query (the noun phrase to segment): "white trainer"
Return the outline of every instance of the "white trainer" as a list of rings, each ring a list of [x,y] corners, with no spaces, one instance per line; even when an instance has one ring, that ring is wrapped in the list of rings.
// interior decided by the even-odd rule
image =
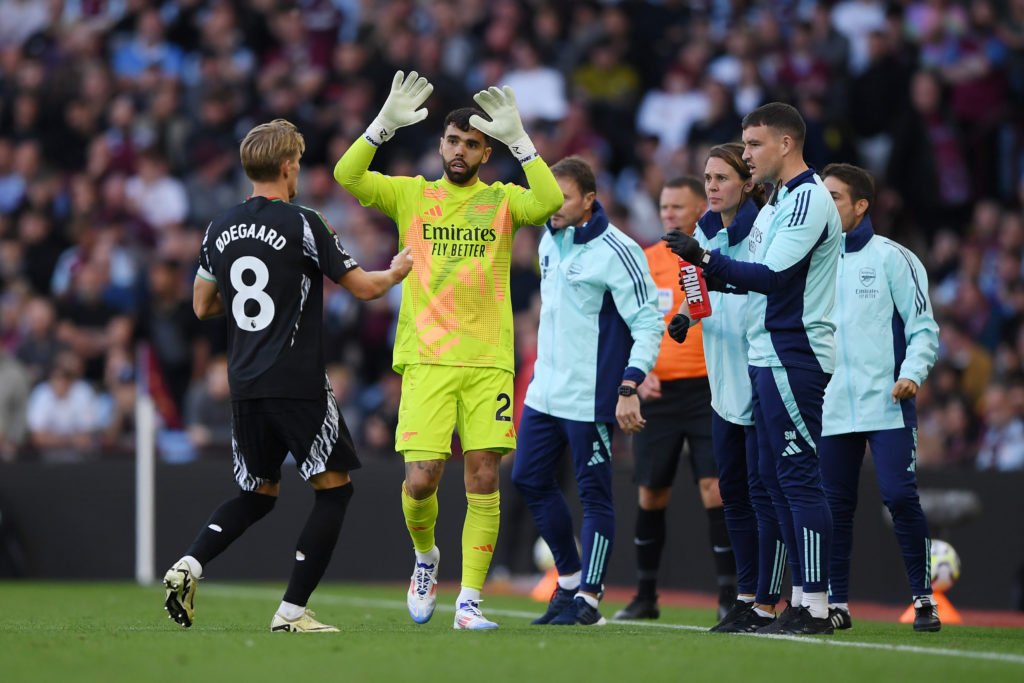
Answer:
[[[294,620],[289,620],[276,612],[271,623],[271,632],[309,633],[332,632],[339,632],[339,629],[334,626],[322,623],[315,619],[315,613],[306,607],[302,616]]]
[[[192,625],[194,617],[194,599],[198,581],[193,575],[187,563],[183,560],[180,560],[165,573],[164,580],[166,591],[164,607],[169,617],[187,629]]]
[[[490,621],[483,616],[479,606],[479,601],[469,600],[458,604],[454,620],[454,628],[457,630],[477,630],[496,629],[499,627],[497,623]]]
[[[416,561],[407,596],[407,604],[410,615],[414,622],[422,624],[430,620],[435,609],[437,601],[437,576],[439,564],[439,553],[436,560],[431,564]]]

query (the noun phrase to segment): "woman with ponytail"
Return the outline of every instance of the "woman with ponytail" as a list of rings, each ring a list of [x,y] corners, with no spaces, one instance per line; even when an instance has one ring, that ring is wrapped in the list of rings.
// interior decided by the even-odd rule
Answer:
[[[785,566],[785,551],[770,497],[757,477],[757,442],[752,413],[750,380],[747,369],[746,292],[713,281],[708,283],[712,315],[702,320],[705,357],[712,396],[712,435],[714,455],[719,474],[719,487],[725,510],[726,524],[736,560],[738,598],[729,613],[711,630],[717,632],[750,632],[773,621],[775,605],[780,600],[781,574]],[[700,219],[694,235],[704,249],[717,249],[734,259],[747,260],[750,230],[765,199],[764,188],[753,184],[750,172],[742,158],[744,145],[738,142],[718,145],[710,149],[706,160],[704,180],[709,211]],[[765,552],[759,554],[759,542]]]

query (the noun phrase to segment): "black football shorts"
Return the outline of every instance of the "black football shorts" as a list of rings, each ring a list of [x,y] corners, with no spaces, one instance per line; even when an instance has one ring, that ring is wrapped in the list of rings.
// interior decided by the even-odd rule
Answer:
[[[235,480],[243,491],[252,491],[266,483],[275,483],[280,480],[282,464],[289,452],[293,455],[300,475],[306,480],[315,475],[329,470],[347,472],[360,467],[351,436],[332,392],[327,387],[319,400],[283,398],[268,398],[233,401],[233,434],[232,445]]]
[[[638,485],[650,488],[668,488],[672,486],[685,444],[695,482],[703,478],[718,478],[714,457],[711,433],[711,396],[709,383],[706,377],[661,381],[662,398],[641,403],[641,412],[646,421],[644,429],[633,435],[634,480]]]

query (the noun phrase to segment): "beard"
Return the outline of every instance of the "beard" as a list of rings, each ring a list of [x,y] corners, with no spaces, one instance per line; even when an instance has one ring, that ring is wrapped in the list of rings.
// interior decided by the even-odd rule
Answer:
[[[453,170],[449,161],[443,159],[443,166],[444,172],[449,181],[456,184],[464,184],[476,175],[482,162],[476,164],[470,167],[462,158],[462,163],[466,165],[466,169],[462,171]]]
[[[563,229],[572,226],[581,226],[584,222],[584,213],[580,213],[574,216],[568,214],[564,214],[556,212],[549,220],[551,227],[557,230]]]

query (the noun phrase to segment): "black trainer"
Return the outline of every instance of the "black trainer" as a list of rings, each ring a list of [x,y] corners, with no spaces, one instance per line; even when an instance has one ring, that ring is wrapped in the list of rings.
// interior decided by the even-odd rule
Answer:
[[[657,595],[652,599],[642,597],[637,594],[626,607],[615,613],[612,619],[621,620],[656,619],[660,618],[660,610],[657,603]]]
[[[852,620],[848,611],[837,607],[830,607],[828,609],[828,619],[835,630],[847,630],[852,628]]]
[[[802,606],[795,609],[793,617],[781,628],[780,633],[785,634],[812,635],[825,634],[829,635],[834,633],[834,628],[832,623],[828,617],[818,618],[813,617],[807,607]]]
[[[931,632],[938,632],[941,628],[941,622],[938,613],[937,605],[932,600],[929,595],[915,598],[914,604],[915,610],[915,618],[913,624],[914,631]]]
[[[736,600],[730,609],[724,616],[720,618],[718,624],[710,628],[709,631],[714,632],[732,632],[727,629],[736,621],[742,617],[745,613],[753,611],[753,602],[748,602]]]
[[[737,590],[735,586],[729,585],[720,587],[718,599],[719,603],[717,614],[720,623],[725,618],[733,608],[737,598]]]
[[[757,632],[762,628],[775,622],[774,617],[759,615],[754,608],[754,603],[745,603],[741,601],[736,602],[728,617],[709,631],[721,633],[750,633]]]
[[[574,589],[565,589],[557,585],[549,601],[549,605],[545,614],[531,622],[533,625],[541,625],[548,624],[568,606],[572,604],[577,591]]]
[[[597,608],[593,607],[581,596],[576,596],[573,602],[565,607],[562,612],[552,619],[548,625],[581,625],[585,626],[606,624],[606,619],[602,616]]]
[[[797,608],[793,607],[790,601],[787,600],[787,607],[773,619],[768,623],[756,630],[757,633],[768,634],[778,634],[794,616]]]

